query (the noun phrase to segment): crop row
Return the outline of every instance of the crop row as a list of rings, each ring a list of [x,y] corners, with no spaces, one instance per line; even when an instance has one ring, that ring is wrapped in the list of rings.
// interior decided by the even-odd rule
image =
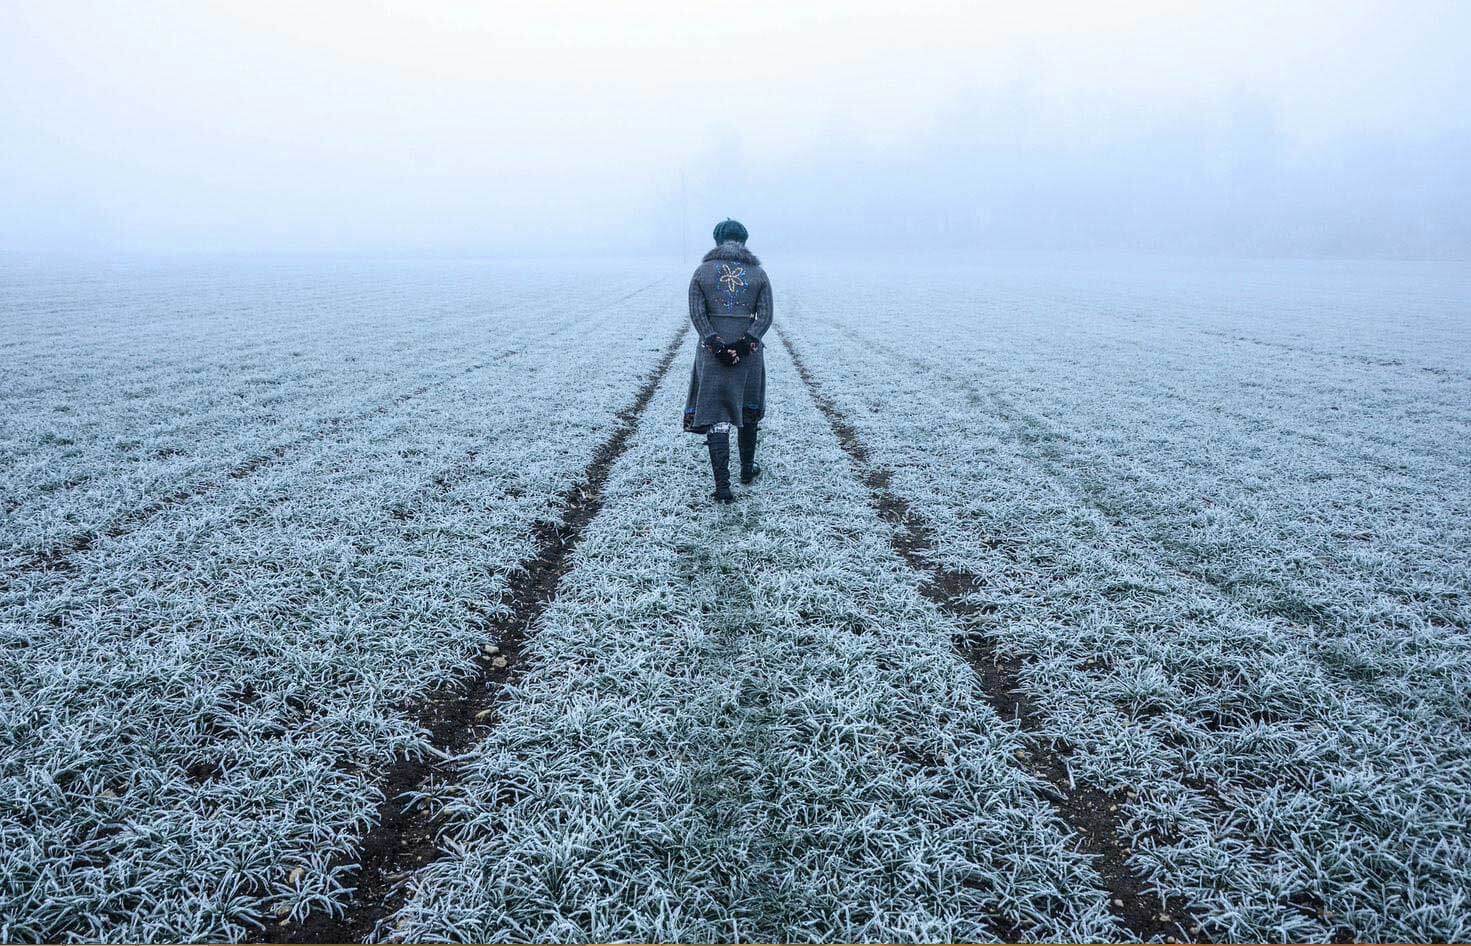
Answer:
[[[566,311],[562,281],[518,283],[491,298],[487,287],[408,300],[386,293],[363,304],[294,303],[290,322],[231,311],[215,315],[199,300],[195,320],[159,333],[143,346],[116,346],[94,338],[86,354],[38,351],[7,375],[11,389],[31,385],[31,393],[0,396],[7,413],[0,423],[0,467],[5,468],[0,554],[13,564],[58,554],[164,497],[215,487],[228,476],[389,407],[404,395],[418,396],[463,371],[474,371],[586,319],[608,316],[589,298],[585,306]],[[265,305],[258,285],[230,297],[236,306]],[[251,345],[238,350],[229,333],[249,332]],[[628,293],[648,284],[636,276],[623,276]],[[552,321],[524,317],[527,312],[552,313]],[[29,312],[33,329],[42,316]],[[87,335],[87,324],[69,328]]]
[[[851,419],[893,485],[930,522],[938,563],[974,579],[978,629],[1024,666],[1023,685],[1046,718],[1039,738],[1066,753],[1078,777],[1127,797],[1125,830],[1136,862],[1164,892],[1183,894],[1204,909],[1208,935],[1223,939],[1302,939],[1351,934],[1368,939],[1463,939],[1471,853],[1458,826],[1471,818],[1471,749],[1465,735],[1466,560],[1451,518],[1466,464],[1433,435],[1458,415],[1449,390],[1430,398],[1419,385],[1464,386],[1454,373],[1421,372],[1404,359],[1329,358],[1304,375],[1302,354],[1257,345],[1251,356],[1198,331],[1208,318],[1130,320],[1122,303],[1082,319],[1049,300],[920,309],[879,299],[859,317],[806,304],[833,292],[815,277],[790,293],[798,312],[787,319],[824,391]],[[1428,420],[1399,424],[1405,455],[1394,477],[1364,464],[1378,435],[1413,403],[1427,404]],[[1329,440],[1267,435],[1284,412],[1333,413],[1355,412]],[[1272,398],[1214,380],[1228,373],[1261,378]],[[1353,353],[1373,352],[1372,338],[1358,338]]]
[[[424,394],[340,428],[200,497],[163,508],[124,533],[97,541],[69,570],[37,572],[0,596],[0,709],[7,720],[0,757],[0,939],[145,941],[238,938],[253,928],[343,903],[354,853],[381,800],[379,781],[393,759],[427,753],[425,734],[409,721],[423,694],[461,679],[486,641],[487,620],[502,611],[508,576],[531,551],[533,524],[560,514],[552,502],[584,466],[678,322],[679,300],[666,290],[625,302],[617,324],[539,305],[515,316],[524,345],[476,372],[448,371]],[[466,365],[503,340],[456,331]]]

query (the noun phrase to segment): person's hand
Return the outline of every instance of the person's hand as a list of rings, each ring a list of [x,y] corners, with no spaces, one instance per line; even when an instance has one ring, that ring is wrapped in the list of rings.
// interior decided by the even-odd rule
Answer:
[[[751,352],[759,351],[760,345],[760,340],[749,334],[745,334],[730,346],[742,357],[747,357]]]
[[[720,362],[728,366],[734,366],[740,363],[742,353],[736,347],[726,343],[718,334],[713,333],[704,339],[704,345]]]

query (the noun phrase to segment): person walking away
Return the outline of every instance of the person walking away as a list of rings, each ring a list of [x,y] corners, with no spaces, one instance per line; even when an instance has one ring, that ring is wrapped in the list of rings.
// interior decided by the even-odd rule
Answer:
[[[762,338],[773,321],[772,288],[759,260],[745,245],[749,235],[744,225],[728,218],[714,227],[715,247],[708,252],[694,272],[689,289],[690,317],[699,339],[683,416],[683,429],[706,437],[714,480],[713,500],[722,503],[733,502],[729,466],[729,431],[733,426],[738,432],[741,483],[750,485],[761,473],[754,461],[759,423],[765,412],[765,379]]]

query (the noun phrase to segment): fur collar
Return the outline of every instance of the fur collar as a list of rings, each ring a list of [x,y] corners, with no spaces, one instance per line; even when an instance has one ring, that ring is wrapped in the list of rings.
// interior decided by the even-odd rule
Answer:
[[[736,261],[746,265],[759,266],[761,261],[741,243],[734,241],[726,241],[711,249],[703,258],[703,262],[716,261]]]

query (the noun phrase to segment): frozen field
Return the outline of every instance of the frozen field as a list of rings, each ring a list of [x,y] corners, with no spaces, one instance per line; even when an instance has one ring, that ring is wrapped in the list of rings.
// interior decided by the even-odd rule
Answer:
[[[687,272],[671,263],[290,262],[94,267],[0,263],[0,940],[43,940],[841,940],[1467,940],[1471,923],[1471,265],[1438,263],[1015,260],[946,266],[770,261],[777,302],[761,480],[728,509],[710,508],[702,443],[678,429],[694,341],[683,310]]]

